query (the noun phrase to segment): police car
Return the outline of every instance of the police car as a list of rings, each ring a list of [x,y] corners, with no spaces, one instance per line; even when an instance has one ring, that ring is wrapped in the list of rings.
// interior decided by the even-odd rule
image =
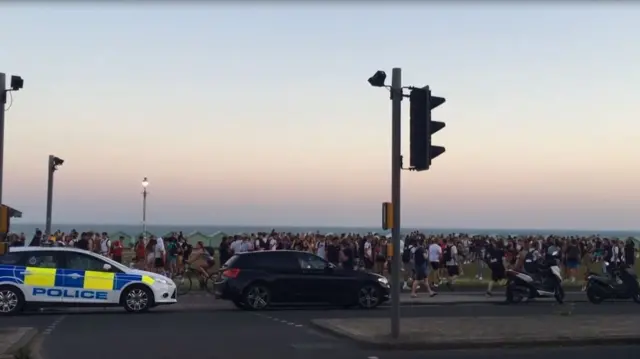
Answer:
[[[169,278],[155,273],[132,269],[103,256],[81,249],[61,247],[11,247],[7,253],[0,255],[0,315],[9,315],[21,312],[26,305],[42,307],[59,306],[92,306],[97,307],[122,306],[129,312],[144,312],[158,305],[173,304],[177,302],[177,291],[175,283]]]

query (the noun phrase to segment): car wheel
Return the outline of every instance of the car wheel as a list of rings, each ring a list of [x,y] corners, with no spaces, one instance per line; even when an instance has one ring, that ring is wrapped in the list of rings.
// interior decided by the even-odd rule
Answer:
[[[139,285],[134,285],[124,290],[123,296],[123,305],[126,311],[134,313],[142,313],[148,311],[153,305],[153,296],[150,290],[146,287]]]
[[[633,301],[637,303],[640,303],[640,291],[636,290],[634,294],[632,296]]]
[[[233,304],[239,309],[241,309],[245,310],[246,308],[246,306],[242,301],[238,300],[232,300]]]
[[[381,302],[381,296],[380,291],[378,287],[374,285],[369,284],[362,287],[358,290],[358,304],[361,308],[366,309],[372,309],[378,306]]]
[[[2,286],[0,289],[0,315],[14,315],[22,311],[25,303],[24,297],[21,291],[15,287],[11,286]]]
[[[251,310],[262,310],[267,308],[270,304],[271,297],[269,289],[265,286],[261,284],[255,284],[250,286],[246,289],[244,293],[244,297],[242,301],[245,305],[245,308]]]

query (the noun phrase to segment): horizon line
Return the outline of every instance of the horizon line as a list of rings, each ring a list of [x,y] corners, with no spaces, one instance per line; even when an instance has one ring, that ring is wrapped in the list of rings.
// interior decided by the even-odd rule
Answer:
[[[640,232],[640,229],[615,229],[607,228],[603,229],[583,228],[564,228],[516,227],[431,227],[423,226],[407,225],[400,228],[400,230],[407,229],[432,230],[454,229],[463,231],[484,230],[482,231],[491,230],[534,231],[572,231],[576,232],[580,231],[589,232]],[[292,228],[293,227],[316,228],[320,229],[324,228],[339,229],[363,228],[368,229],[380,227],[379,232],[390,232],[390,230],[384,230],[378,225],[338,225],[334,226],[328,225],[291,225],[253,224],[251,225],[245,224],[155,224],[146,224],[147,228],[151,226],[176,227],[269,227],[277,230],[278,227]],[[72,226],[138,226],[142,227],[142,223],[80,223],[60,222],[62,223],[52,224],[52,228],[57,225]],[[44,226],[42,223],[14,223],[14,225],[21,225]]]

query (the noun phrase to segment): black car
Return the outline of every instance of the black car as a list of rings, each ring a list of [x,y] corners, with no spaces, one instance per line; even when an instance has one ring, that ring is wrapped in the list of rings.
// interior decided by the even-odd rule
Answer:
[[[262,251],[237,254],[230,258],[221,269],[222,273],[215,283],[215,294],[217,298],[230,300],[239,308],[250,310],[261,310],[275,304],[293,304],[297,303],[322,304],[333,304],[346,307],[357,306],[368,309],[374,308],[389,299],[389,283],[385,277],[371,273],[338,268],[318,256],[308,252],[292,251]]]

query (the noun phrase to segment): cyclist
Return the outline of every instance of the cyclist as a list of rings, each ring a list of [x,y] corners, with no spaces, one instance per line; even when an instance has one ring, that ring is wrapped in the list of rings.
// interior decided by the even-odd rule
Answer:
[[[201,287],[205,287],[205,278],[209,278],[209,270],[212,269],[215,264],[212,248],[205,248],[203,242],[199,241],[193,251],[193,260],[189,261],[184,261],[188,264],[192,264],[201,274],[200,283]]]

